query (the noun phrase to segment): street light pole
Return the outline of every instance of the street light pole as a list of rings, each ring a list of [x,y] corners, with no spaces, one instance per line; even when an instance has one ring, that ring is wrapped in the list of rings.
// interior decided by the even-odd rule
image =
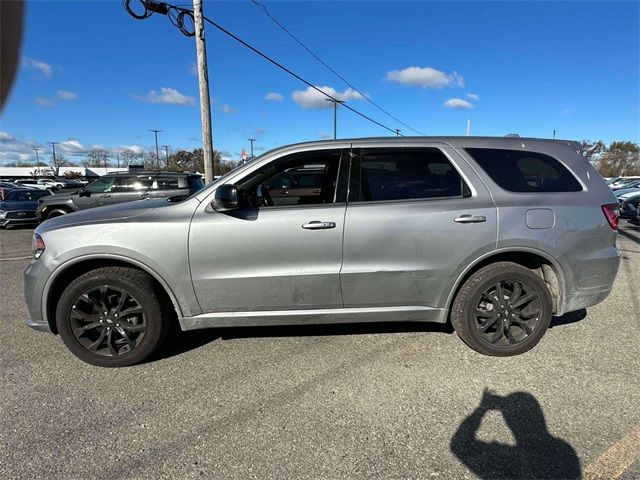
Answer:
[[[337,137],[337,105],[345,103],[344,101],[332,99],[326,99],[326,101],[333,102],[334,118],[334,141]]]
[[[253,145],[255,140],[256,142],[256,139],[252,138],[247,139],[250,141],[250,157],[252,160],[254,156],[254,152]]]
[[[159,170],[160,170],[159,158],[158,141],[158,135],[157,137],[158,132],[161,132],[161,130],[157,130],[151,129],[148,131],[154,132],[155,136],[156,157],[158,171]]]

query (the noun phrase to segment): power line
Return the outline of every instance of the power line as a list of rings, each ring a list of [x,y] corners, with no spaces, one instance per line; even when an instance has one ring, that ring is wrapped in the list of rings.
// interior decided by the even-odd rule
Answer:
[[[132,0],[122,0],[124,8],[136,19],[142,19],[147,18],[155,12],[168,15],[173,24],[174,24],[187,36],[192,36],[191,31],[184,27],[184,20],[187,16],[193,21],[193,11],[188,9],[169,4],[155,0],[137,0],[144,9],[143,13],[136,12],[131,6]],[[266,60],[326,97],[334,101],[342,101],[325,92],[291,70],[251,45],[236,35],[207,17],[203,17],[206,21],[219,30],[229,36]],[[393,129],[370,117],[364,114],[343,102],[343,107],[349,110],[361,117],[392,133],[397,134],[397,129]],[[176,25],[175,19],[181,18],[181,25]]]
[[[262,10],[267,17],[268,17],[277,25],[289,36],[295,41],[319,62],[341,80],[362,97],[381,111],[391,118],[419,135],[425,136],[425,134],[415,129],[403,122],[372,100],[353,85],[317,55],[275,18],[270,13],[265,5],[255,0],[249,0],[255,5]]]
[[[246,42],[239,37],[207,17],[203,18],[216,28],[240,43],[282,70],[289,74],[333,101],[339,101],[341,100],[325,92],[286,67]],[[375,120],[344,103],[343,106],[354,113],[379,126],[393,133],[397,131]]]

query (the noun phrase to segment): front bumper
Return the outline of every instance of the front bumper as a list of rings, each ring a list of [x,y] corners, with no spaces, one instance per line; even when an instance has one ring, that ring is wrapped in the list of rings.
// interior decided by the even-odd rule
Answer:
[[[40,220],[36,217],[28,217],[30,218],[10,219],[0,219],[0,226],[5,227],[9,225],[19,225],[38,224]]]
[[[44,321],[40,320],[27,319],[26,324],[29,327],[35,330],[49,333],[53,333],[48,323]]]
[[[46,313],[43,308],[44,288],[51,274],[50,270],[45,266],[42,258],[37,260],[32,260],[24,271],[24,290],[25,300],[29,315],[28,326],[37,330],[43,331],[52,332],[51,326],[48,321]]]

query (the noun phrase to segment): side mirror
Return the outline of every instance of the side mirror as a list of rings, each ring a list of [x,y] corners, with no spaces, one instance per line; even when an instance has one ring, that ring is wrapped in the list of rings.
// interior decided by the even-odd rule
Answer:
[[[232,210],[238,208],[238,201],[237,186],[230,184],[223,184],[216,189],[212,206],[217,211],[222,212]]]

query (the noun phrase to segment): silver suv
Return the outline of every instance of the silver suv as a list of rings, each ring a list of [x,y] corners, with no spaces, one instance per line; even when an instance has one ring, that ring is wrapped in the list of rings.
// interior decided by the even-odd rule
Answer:
[[[100,366],[127,366],[144,360],[158,350],[173,325],[186,330],[214,327],[390,321],[451,322],[460,338],[479,353],[501,356],[520,354],[537,345],[553,317],[599,303],[610,293],[620,259],[615,245],[618,205],[614,195],[572,142],[517,138],[423,138],[359,139],[298,144],[271,151],[223,177],[184,200],[151,199],[74,213],[45,221],[34,233],[34,256],[24,275],[30,327],[59,334],[70,350],[81,359]],[[306,172],[312,173],[308,188],[291,188],[283,180]]]

